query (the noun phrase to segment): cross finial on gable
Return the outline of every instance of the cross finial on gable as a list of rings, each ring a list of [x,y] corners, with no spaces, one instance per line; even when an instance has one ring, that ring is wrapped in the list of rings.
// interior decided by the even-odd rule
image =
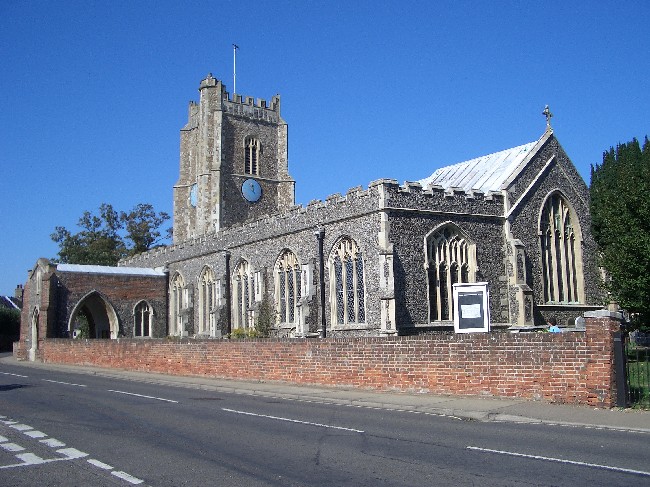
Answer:
[[[550,105],[546,105],[542,113],[546,118],[546,122],[547,128],[550,128],[551,127],[550,120],[553,115],[550,111],[549,106]]]

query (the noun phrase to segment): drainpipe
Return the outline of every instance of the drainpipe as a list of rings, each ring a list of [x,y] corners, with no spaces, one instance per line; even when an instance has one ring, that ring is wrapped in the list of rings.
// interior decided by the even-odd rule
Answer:
[[[229,251],[226,251],[224,255],[225,255],[225,272],[226,276],[225,289],[226,311],[225,315],[226,323],[226,330],[229,337],[232,331],[231,324],[231,292],[230,269],[230,261],[231,255]]]
[[[318,241],[319,263],[319,277],[320,299],[320,305],[321,327],[320,337],[325,339],[326,335],[325,301],[324,262],[324,238],[325,232],[322,228],[314,233]]]

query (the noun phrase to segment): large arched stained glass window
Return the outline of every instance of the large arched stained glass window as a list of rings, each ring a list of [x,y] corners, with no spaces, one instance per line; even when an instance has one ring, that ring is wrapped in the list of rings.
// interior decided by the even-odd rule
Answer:
[[[181,274],[177,272],[170,282],[170,307],[169,311],[170,315],[170,327],[169,334],[173,336],[182,336],[184,329],[184,323],[181,311],[187,307],[188,299],[187,290],[185,286],[185,282]]]
[[[332,311],[332,325],[344,325],[365,323],[366,319],[365,302],[365,288],[363,256],[355,241],[346,237],[341,239],[335,247],[329,260],[330,294],[330,303]]]
[[[278,315],[280,323],[291,324],[297,323],[298,319],[298,306],[301,296],[301,266],[295,254],[289,250],[285,250],[277,260],[275,268],[275,277],[276,311]]]
[[[254,278],[249,264],[246,260],[242,260],[236,267],[233,276],[232,291],[233,289],[233,328],[250,328],[253,324],[249,322],[249,311],[252,307],[254,300]]]
[[[582,256],[579,224],[566,200],[561,194],[556,192],[550,195],[547,199],[541,213],[540,224],[540,241],[544,291],[544,302],[549,303],[579,303],[584,301],[582,271]]]
[[[426,263],[428,282],[429,306],[429,322],[453,320],[453,284],[475,282],[476,256],[476,246],[467,239],[456,225],[448,223],[427,236],[426,241]]]
[[[198,334],[208,334],[212,335],[214,331],[214,310],[216,302],[216,281],[214,272],[211,267],[205,266],[199,278],[199,319]]]

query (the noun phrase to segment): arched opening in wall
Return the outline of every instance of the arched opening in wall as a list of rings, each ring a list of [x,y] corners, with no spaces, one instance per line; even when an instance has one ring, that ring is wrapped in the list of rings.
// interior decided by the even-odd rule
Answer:
[[[211,267],[205,266],[200,275],[198,283],[199,297],[199,313],[198,334],[214,336],[216,328],[215,315],[217,292],[215,273]]]
[[[280,255],[276,262],[274,269],[276,316],[281,324],[288,324],[297,325],[299,313],[298,308],[301,298],[302,280],[302,271],[300,262],[297,257],[292,251],[285,249]]]
[[[185,325],[187,320],[187,312],[189,301],[189,291],[185,285],[185,281],[183,277],[180,273],[176,273],[170,282],[169,293],[169,335],[174,336],[184,336],[188,334],[185,329]]]
[[[454,319],[453,310],[453,284],[475,282],[477,265],[476,258],[476,245],[470,241],[461,229],[451,222],[447,222],[431,231],[425,238],[425,252],[426,258],[425,265],[427,276],[429,315],[429,322],[442,321],[450,321]]]
[[[576,215],[568,201],[558,190],[548,196],[541,210],[539,224],[539,232],[544,291],[544,303],[581,303],[585,301],[584,290],[581,229]]]
[[[39,312],[37,308],[34,308],[31,319],[30,326],[30,338],[31,342],[30,347],[28,352],[29,356],[29,361],[35,361],[36,357],[36,353],[38,348],[38,332]]]
[[[254,301],[254,277],[250,265],[247,261],[242,259],[235,268],[232,278],[233,308],[232,316],[234,329],[245,329],[253,326],[250,311]]]
[[[154,313],[152,307],[144,300],[138,303],[134,308],[133,314],[134,318],[134,325],[133,336],[147,338],[152,336],[153,322]]]
[[[348,237],[342,237],[333,248],[328,261],[330,288],[331,324],[335,326],[366,324],[365,295],[365,276],[363,256],[356,242]]]
[[[114,339],[118,337],[119,325],[117,315],[113,307],[97,292],[91,292],[79,301],[72,312],[69,323],[69,329],[70,335],[74,338],[85,338]]]

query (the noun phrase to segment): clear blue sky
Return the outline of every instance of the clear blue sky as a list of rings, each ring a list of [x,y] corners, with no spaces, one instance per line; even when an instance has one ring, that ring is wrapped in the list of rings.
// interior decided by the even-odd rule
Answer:
[[[436,168],[536,140],[544,131],[543,105],[550,104],[555,134],[587,182],[590,165],[602,161],[602,152],[611,146],[650,134],[650,59],[648,55],[647,2],[643,1],[345,1],[33,1],[1,0],[0,5],[0,135],[1,191],[0,294],[11,294],[39,257],[56,257],[57,247],[49,237],[58,224],[76,232],[76,222],[84,210],[96,211],[103,201],[125,211],[141,202],[152,203],[157,210],[172,213],[172,187],[178,175],[179,130],[187,121],[187,103],[198,98],[198,84],[210,71],[232,91],[232,43],[238,43],[237,93],[268,100],[278,92],[282,98],[282,114],[289,125],[289,168],[296,182],[296,201],[303,204],[377,179],[418,180],[431,174]]]

